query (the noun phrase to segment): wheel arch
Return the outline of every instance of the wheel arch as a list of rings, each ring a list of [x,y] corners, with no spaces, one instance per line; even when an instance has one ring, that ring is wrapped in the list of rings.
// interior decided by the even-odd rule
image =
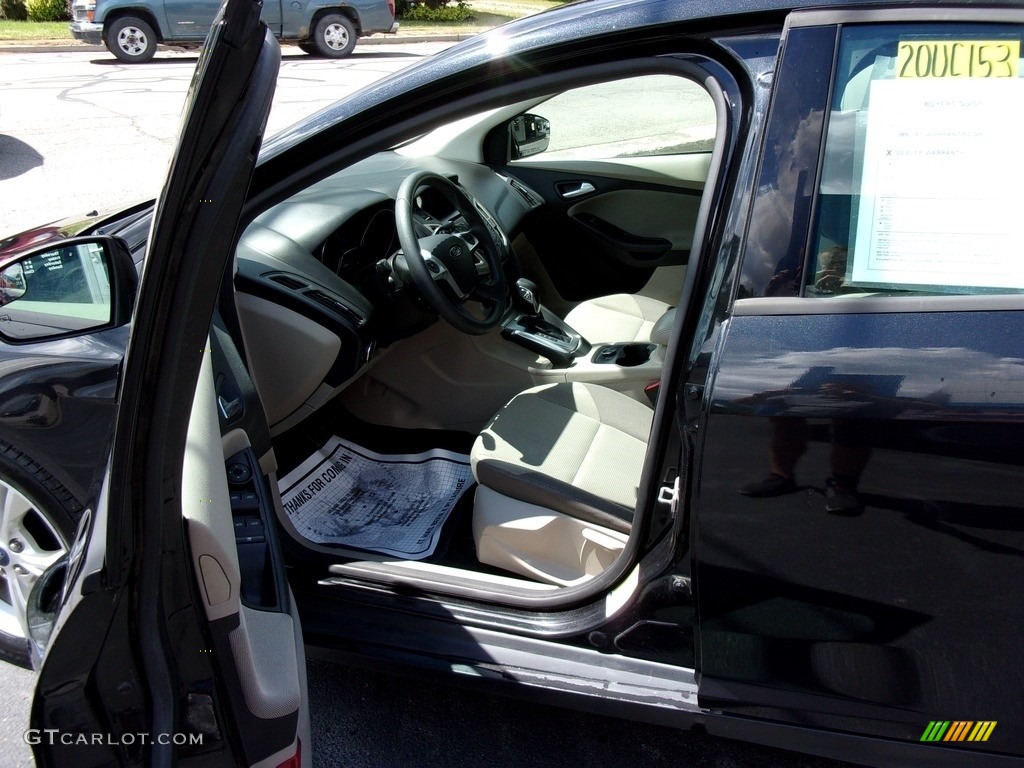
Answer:
[[[32,476],[60,501],[62,508],[70,517],[77,518],[86,507],[81,497],[70,489],[75,487],[73,479],[60,472],[58,468],[54,467],[58,472],[51,471],[50,467],[38,461],[24,451],[4,440],[0,439],[0,462],[7,461],[17,466],[25,473]]]
[[[125,17],[134,17],[144,21],[153,29],[158,43],[164,43],[164,37],[161,26],[151,10],[139,6],[123,6],[109,11],[103,20],[102,42],[106,45],[108,41],[108,32],[112,24],[119,19]]]
[[[4,499],[0,514],[0,528],[4,533],[0,546],[0,598],[4,615],[0,634],[0,661],[27,668],[33,668],[31,633],[30,605],[37,580],[42,578],[66,556],[85,510],[83,504],[47,468],[7,442],[0,441],[0,498]],[[30,558],[22,563],[18,562],[19,552],[30,552]],[[13,516],[9,518],[11,494],[14,495]],[[42,555],[49,559],[49,565],[43,564],[38,558]],[[23,570],[24,564],[33,562],[28,571]],[[20,625],[20,629],[14,629],[14,621]]]
[[[335,5],[317,9],[310,21],[305,40],[311,40],[317,25],[323,17],[332,14],[339,14],[343,15],[351,21],[355,28],[357,38],[363,35],[361,23],[358,11],[350,5]]]

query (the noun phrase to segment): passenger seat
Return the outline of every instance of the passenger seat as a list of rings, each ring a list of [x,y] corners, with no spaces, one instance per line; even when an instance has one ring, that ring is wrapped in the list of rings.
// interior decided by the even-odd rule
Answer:
[[[591,344],[626,342],[650,343],[652,330],[657,322],[670,309],[670,305],[659,300],[636,294],[613,294],[584,301],[572,309],[565,317],[565,322]]]

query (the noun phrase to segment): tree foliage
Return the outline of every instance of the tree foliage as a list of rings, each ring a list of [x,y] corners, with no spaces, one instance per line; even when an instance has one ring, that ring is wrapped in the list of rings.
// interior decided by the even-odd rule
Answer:
[[[26,6],[28,20],[38,22],[50,22],[68,20],[68,14],[66,4],[66,0],[27,0]]]
[[[427,21],[462,22],[471,19],[473,15],[465,0],[458,0],[453,3],[448,0],[426,0],[422,2],[411,2],[407,0],[396,0],[396,15],[401,18],[412,21]]]
[[[23,0],[0,0],[0,19],[4,19],[14,21],[24,21],[28,19],[28,12]]]

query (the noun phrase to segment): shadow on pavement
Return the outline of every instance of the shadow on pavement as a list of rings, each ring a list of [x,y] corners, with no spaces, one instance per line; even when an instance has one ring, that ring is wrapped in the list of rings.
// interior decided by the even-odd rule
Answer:
[[[425,56],[421,53],[416,53],[393,51],[357,50],[345,57],[338,59],[333,59],[309,55],[298,51],[292,52],[285,47],[282,51],[282,60],[287,61],[305,60],[326,63],[336,62],[340,63],[363,60],[405,58],[419,59]],[[91,64],[106,66],[120,66],[143,67],[149,65],[156,65],[174,63],[193,65],[198,61],[198,55],[180,56],[172,58],[161,57],[158,52],[156,57],[147,62],[132,64],[127,65],[114,57],[108,57],[90,60]]]
[[[0,134],[0,180],[5,180],[17,177],[32,169],[42,165],[44,159],[33,147],[18,139],[8,135]]]

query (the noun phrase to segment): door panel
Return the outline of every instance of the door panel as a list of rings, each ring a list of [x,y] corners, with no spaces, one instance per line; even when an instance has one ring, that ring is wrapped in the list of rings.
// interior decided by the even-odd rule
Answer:
[[[602,195],[588,197],[566,211],[569,217],[580,220],[587,216],[603,221],[638,238],[664,241],[668,251],[687,252],[691,251],[700,201],[700,194],[684,195],[658,190],[618,190]],[[653,254],[637,255],[635,266],[661,266],[662,256]]]
[[[686,265],[688,260],[701,199],[701,188],[654,185],[623,178],[580,172],[585,163],[577,162],[575,171],[517,167],[507,170],[541,195],[545,201],[525,233],[558,296],[544,298],[545,302],[557,307],[559,298],[570,304],[611,293],[640,293],[659,267]],[[576,190],[585,185],[594,189],[593,193],[565,198],[562,193],[566,189]],[[681,288],[681,283],[670,292],[675,297]]]
[[[249,448],[248,436],[237,428],[222,438],[218,415],[213,355],[206,354],[203,361],[189,425],[182,471],[182,504],[199,595],[211,626],[212,650],[218,664],[232,667],[222,678],[247,760],[254,764],[280,753],[294,754],[296,731],[309,714],[299,709],[303,701],[304,669],[299,667],[296,620],[292,614],[287,586],[282,590],[283,562],[267,529],[271,526],[270,495],[256,460],[243,464],[241,458]],[[278,578],[267,578],[267,568],[275,571]],[[216,375],[223,379],[231,373],[220,370]],[[239,499],[244,494],[253,494],[254,500]]]
[[[243,606],[239,616],[239,625],[230,635],[231,646],[245,701],[250,712],[258,718],[269,719],[285,717],[298,711],[301,699],[295,640],[295,627],[291,616],[285,613],[254,610]]]
[[[1017,639],[1024,630],[1024,615],[1017,592],[1024,561],[1024,468],[1018,448],[1024,438],[1019,389],[1024,346],[1016,332],[1020,313],[855,314],[733,318],[714,386],[703,451],[697,538],[702,673],[701,704],[735,713],[915,741],[933,720],[999,721],[989,740],[970,749],[1019,752],[1024,748],[1020,729],[1000,727],[1024,718],[1019,692],[1024,686]],[[863,506],[843,513],[828,513],[829,481],[846,477]],[[759,495],[752,486],[781,465],[794,468],[795,485],[776,494]],[[971,371],[992,371],[984,392],[973,391],[973,373],[961,373],[957,362],[966,360]]]
[[[602,295],[641,292],[658,268],[688,263],[701,197],[711,165],[713,145],[718,128],[715,102],[703,82],[709,78],[685,67],[669,73],[659,61],[660,70],[625,76],[569,89],[531,107],[531,115],[545,126],[545,144],[539,151],[509,162],[505,170],[534,190],[545,203],[527,223],[525,232],[541,262],[536,275],[530,275],[542,285],[552,283],[557,294],[544,300],[555,308]],[[681,284],[669,293],[677,297]]]
[[[230,496],[226,475],[222,470],[224,459],[220,428],[216,411],[211,356],[207,353],[201,370],[188,431],[182,470],[183,515],[186,521],[193,565],[199,580],[199,593],[202,597],[207,618],[211,621],[238,614],[240,609],[241,579],[231,516],[224,511],[230,510]]]
[[[201,40],[205,38],[218,11],[218,7],[207,0],[165,0],[164,7],[168,23],[167,36],[178,39],[197,39]]]
[[[235,534],[235,495],[228,478],[220,426],[209,330],[226,267],[234,251],[236,229],[269,113],[280,60],[280,48],[259,19],[260,4],[252,0],[227,0],[209,34],[189,93],[177,149],[153,219],[145,272],[135,304],[131,341],[121,372],[117,418],[106,481],[97,504],[90,546],[102,536],[102,572],[78,576],[69,591],[83,596],[76,604],[69,599],[58,616],[33,705],[32,725],[108,734],[115,745],[120,735],[150,734],[125,760],[165,765],[191,757],[220,764],[279,764],[297,754],[305,716],[300,640],[272,528],[262,537],[263,577],[253,589],[247,566],[255,560],[239,552],[255,540],[241,542]],[[245,457],[252,496],[237,496],[248,517],[267,517],[271,495],[253,450],[236,453]],[[35,750],[39,766],[87,764],[63,744]],[[268,640],[292,655],[289,664],[269,659],[263,645]],[[254,622],[271,634],[256,641],[245,634]],[[244,698],[242,681],[264,684],[258,694]],[[277,614],[243,623],[243,609]],[[246,421],[251,444],[260,438]],[[81,730],[78,722],[104,723]]]
[[[788,22],[737,287],[704,408],[696,535],[702,706],[735,714],[916,744],[955,722],[935,755],[925,747],[919,760],[964,765],[970,751],[1021,753],[1024,743],[1017,723],[1024,715],[1019,692],[1024,684],[1016,639],[1024,628],[1019,588],[1024,560],[1024,464],[1018,456],[1024,433],[1021,277],[1015,268],[994,276],[983,267],[1016,250],[1012,211],[1020,206],[1019,184],[1000,188],[1008,205],[982,220],[973,196],[980,187],[995,200],[992,170],[1016,153],[1016,133],[953,132],[950,123],[1007,125],[997,116],[1019,91],[1018,79],[904,78],[907,51],[969,49],[970,41],[997,40],[1004,51],[1019,47],[1021,26],[993,25],[991,10],[956,11],[932,17],[926,10],[893,10],[889,13],[794,13]]]

